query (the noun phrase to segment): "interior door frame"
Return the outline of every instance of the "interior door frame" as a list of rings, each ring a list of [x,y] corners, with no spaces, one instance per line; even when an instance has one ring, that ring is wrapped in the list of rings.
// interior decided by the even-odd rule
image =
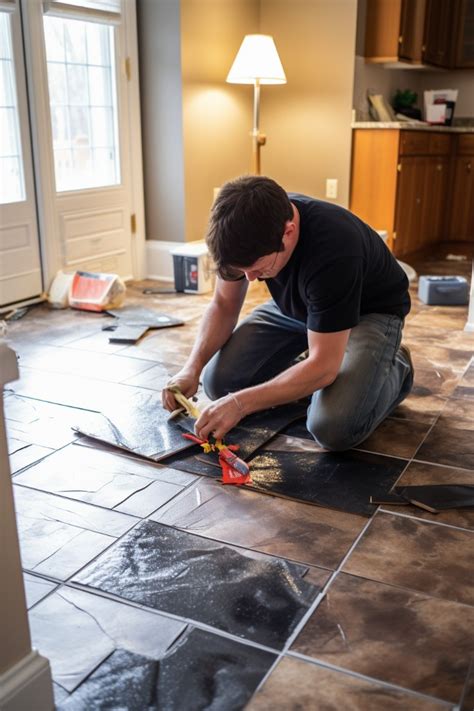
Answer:
[[[55,275],[64,265],[64,257],[57,213],[54,163],[46,57],[43,27],[43,0],[19,0],[23,24],[27,86],[30,105],[30,117],[35,177],[38,207],[38,215],[44,286],[48,289]],[[139,89],[137,34],[136,13],[136,0],[122,0],[122,16],[124,44],[123,49],[124,57],[118,62],[117,71],[128,78],[124,106],[129,115],[127,123],[129,134],[126,143],[130,152],[127,162],[130,167],[131,212],[135,214],[136,230],[132,242],[133,279],[144,278],[145,268],[145,227]]]

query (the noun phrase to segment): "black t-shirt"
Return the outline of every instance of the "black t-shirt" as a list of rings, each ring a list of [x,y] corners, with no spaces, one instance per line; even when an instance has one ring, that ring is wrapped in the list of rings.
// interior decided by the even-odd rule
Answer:
[[[411,308],[407,276],[381,238],[375,231],[348,210],[336,205],[302,195],[290,193],[289,198],[298,210],[300,217],[299,239],[289,261],[276,277],[265,281],[273,298],[284,314],[306,323],[308,329],[317,332],[336,332],[357,326],[361,315],[369,313],[395,314],[404,318]]]

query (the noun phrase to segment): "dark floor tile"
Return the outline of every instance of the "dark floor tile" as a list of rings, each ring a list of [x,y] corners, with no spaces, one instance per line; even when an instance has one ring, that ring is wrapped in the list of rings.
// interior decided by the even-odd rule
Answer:
[[[415,455],[417,460],[474,470],[474,436],[471,429],[461,429],[454,427],[438,424],[435,425]]]
[[[24,573],[23,577],[28,610],[29,609],[45,597],[57,587],[57,584],[51,581],[41,577],[27,573]]]
[[[384,420],[368,438],[357,447],[357,449],[410,459],[414,456],[418,448],[428,432],[431,425],[428,423],[404,420],[389,417]]]
[[[62,580],[66,579],[107,548],[117,538],[127,531],[136,523],[137,519],[128,515],[108,510],[19,486],[14,486],[15,504],[20,541],[22,564],[26,569]]]
[[[407,468],[397,483],[397,487],[410,486],[437,485],[449,484],[474,485],[474,471],[427,464],[414,461]],[[403,513],[425,519],[448,524],[463,528],[474,529],[474,509],[461,509],[445,511],[435,514],[414,506],[403,507]],[[384,504],[383,508],[389,510],[398,510]]]
[[[210,538],[309,564],[335,569],[342,559],[365,524],[361,517],[307,505],[274,497],[258,496],[239,487],[223,486],[217,482],[201,479],[175,499],[151,516],[153,520]]]
[[[412,319],[411,323],[422,328],[441,328],[449,330],[462,331],[467,323],[467,318],[466,309],[461,306],[442,307],[440,306],[431,306],[429,310],[423,311],[418,314]]]
[[[466,572],[472,569],[472,553],[474,542],[474,532],[466,531],[416,520],[409,517],[380,512],[376,515],[346,562],[343,568],[345,572],[459,602],[474,605],[474,588],[472,576],[467,576]]]
[[[82,410],[51,403],[35,400],[10,394],[5,403],[5,416],[8,435],[13,439],[32,445],[36,445],[52,449],[58,449],[73,441],[77,436],[72,428],[79,422],[87,417],[86,413]]]
[[[205,623],[228,632],[276,648],[281,648],[318,593],[318,589],[301,579],[301,567],[273,558],[244,554],[224,545],[149,521],[140,524],[76,577],[75,582],[116,594],[123,598],[163,611]]]
[[[9,457],[10,463],[10,469],[12,474],[19,472],[23,469],[41,460],[56,450],[49,448],[36,445],[29,445],[26,447],[21,449],[13,454]]]
[[[310,619],[293,645],[292,650],[345,669],[455,703],[459,700],[474,642],[474,608],[349,575],[339,574],[328,590],[326,596]]]
[[[428,394],[421,388],[415,386],[409,395],[391,414],[391,418],[433,424],[447,402],[447,398],[442,396]]]
[[[434,367],[428,364],[428,367],[424,368],[420,367],[415,362],[415,378],[412,392],[419,395],[445,397],[450,397],[460,379],[459,373],[453,369],[448,367]]]
[[[271,674],[261,689],[246,707],[246,711],[285,711],[289,709],[319,711],[338,711],[343,708],[353,711],[421,711],[447,711],[452,708],[451,704],[440,701],[431,700],[379,684],[291,657],[285,657]]]
[[[128,384],[159,391],[163,390],[172,376],[178,372],[180,366],[174,365],[170,365],[158,363],[145,371],[123,381]]]
[[[452,396],[447,402],[441,413],[436,425],[438,427],[446,427],[474,431],[474,405],[473,401],[467,398],[463,399],[456,399]]]
[[[186,627],[185,623],[167,618],[160,615],[72,588],[63,587],[40,603],[30,612],[29,617],[33,646],[38,649],[50,660],[54,682],[70,692],[75,689],[105,660],[117,649],[156,660],[164,656]]]
[[[258,454],[249,461],[253,482],[245,487],[253,490],[333,508],[360,515],[370,516],[377,508],[370,503],[370,495],[380,495],[389,491],[407,464],[405,460],[392,458],[365,452],[353,450],[344,453],[322,452],[277,452],[267,451],[263,454]]]
[[[82,711],[87,708],[116,709],[164,709],[171,711],[181,711],[185,709],[225,709],[229,711],[240,711],[248,700],[274,660],[276,655],[228,640],[200,630],[193,630],[184,637],[162,658],[157,660],[123,650],[115,651],[67,700],[63,700],[57,704],[58,711]]]
[[[112,354],[94,353],[82,350],[75,350],[72,346],[65,347],[47,346],[38,344],[37,348],[20,357],[20,366],[35,370],[73,375],[81,377],[85,377],[112,382],[120,382],[147,369],[151,366],[148,360],[129,359]]]
[[[47,459],[31,467],[15,477],[15,483],[104,507],[112,508],[139,516],[128,508],[140,508],[139,498],[143,497],[143,506],[147,507],[146,500],[151,507],[153,502],[162,501],[148,510],[148,514],[182,490],[186,483],[181,483],[183,475],[185,480],[193,480],[193,476],[178,474],[176,482],[170,482],[170,471],[149,462],[107,451],[72,444],[54,453]]]
[[[474,359],[470,364],[453,393],[453,397],[459,399],[466,399],[472,401],[474,398]]]

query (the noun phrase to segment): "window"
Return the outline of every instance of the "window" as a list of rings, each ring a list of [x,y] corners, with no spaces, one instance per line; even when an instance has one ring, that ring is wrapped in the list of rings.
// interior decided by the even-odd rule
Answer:
[[[19,119],[11,37],[10,16],[4,12],[0,12],[0,204],[19,202],[25,200],[24,176],[19,125]]]
[[[93,22],[45,16],[44,21],[56,185],[57,192],[113,185],[120,183],[114,51],[114,27]]]

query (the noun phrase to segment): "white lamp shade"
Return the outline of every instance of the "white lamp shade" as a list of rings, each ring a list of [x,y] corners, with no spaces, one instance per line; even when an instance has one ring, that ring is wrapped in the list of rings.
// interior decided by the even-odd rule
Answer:
[[[253,34],[245,36],[227,77],[226,81],[230,83],[245,84],[254,84],[257,80],[262,84],[286,84],[286,77],[273,39],[270,35]]]

